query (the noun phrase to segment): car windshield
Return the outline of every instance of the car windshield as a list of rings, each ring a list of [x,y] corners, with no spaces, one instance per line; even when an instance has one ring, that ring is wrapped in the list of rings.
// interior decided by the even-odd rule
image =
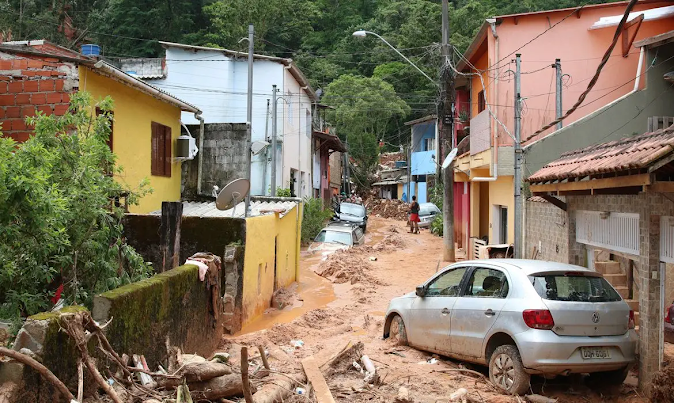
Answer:
[[[364,217],[365,215],[365,211],[364,207],[359,205],[347,203],[343,203],[340,207],[340,213],[354,216],[359,217]]]
[[[603,277],[578,275],[574,274],[556,274],[548,275],[542,274],[540,275],[529,276],[535,289],[541,298],[549,300],[564,301],[597,302],[613,302],[622,300],[620,296]]]
[[[336,231],[322,230],[319,234],[315,239],[315,243],[316,242],[336,243],[351,246],[353,241],[351,233],[346,232]]]
[[[430,214],[435,213],[439,212],[439,210],[435,205],[421,205],[419,215],[421,216],[432,215]]]

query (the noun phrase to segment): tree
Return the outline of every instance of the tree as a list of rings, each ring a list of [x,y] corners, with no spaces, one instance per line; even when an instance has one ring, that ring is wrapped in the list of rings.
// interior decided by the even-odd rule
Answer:
[[[111,175],[121,170],[115,166],[115,158],[106,143],[110,133],[111,115],[105,113],[93,117],[89,107],[90,97],[84,93],[72,96],[70,112],[62,117],[39,115],[27,119],[28,123],[35,126],[35,135],[21,145],[8,138],[0,138],[0,317],[15,317],[34,314],[49,307],[49,299],[60,284],[64,284],[63,295],[67,302],[90,303],[93,295],[145,277],[150,273],[150,269],[133,249],[123,241],[121,221],[124,209],[115,206],[113,199],[125,192],[129,192],[129,201],[134,204],[147,190],[147,183],[141,183],[136,190],[124,189]],[[112,100],[106,99],[97,105],[105,111],[112,110]]]
[[[370,175],[374,172],[378,159],[379,151],[379,140],[383,138],[389,125],[393,120],[407,116],[411,109],[401,98],[397,96],[392,85],[378,78],[374,78],[350,75],[343,75],[334,81],[327,87],[323,102],[334,107],[329,114],[330,120],[335,124],[340,138],[347,141],[350,155],[355,161],[352,172],[358,186],[365,189],[369,188]]]

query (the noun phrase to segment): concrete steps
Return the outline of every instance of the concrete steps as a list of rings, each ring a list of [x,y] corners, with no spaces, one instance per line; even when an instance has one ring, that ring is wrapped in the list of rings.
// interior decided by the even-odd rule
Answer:
[[[601,262],[598,261],[593,263],[596,271],[604,275],[615,275],[617,274],[624,275],[620,267],[620,263],[618,262],[609,261]]]
[[[638,296],[634,294],[634,299],[628,299],[629,295],[629,291],[627,275],[622,272],[619,262],[607,261],[602,262],[595,262],[594,265],[596,271],[602,274],[607,281],[611,284],[635,313],[635,325],[639,327],[639,303]]]
[[[623,287],[621,286],[627,287],[627,276],[623,274],[604,274],[604,278],[615,287]]]

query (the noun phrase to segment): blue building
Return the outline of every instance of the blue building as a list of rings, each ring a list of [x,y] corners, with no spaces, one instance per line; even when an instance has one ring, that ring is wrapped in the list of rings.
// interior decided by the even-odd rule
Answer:
[[[436,154],[438,147],[438,136],[437,119],[435,115],[430,115],[404,124],[411,127],[411,176],[409,186],[411,195],[416,195],[418,203],[424,203],[428,201],[428,196],[429,188],[433,186],[437,169]]]

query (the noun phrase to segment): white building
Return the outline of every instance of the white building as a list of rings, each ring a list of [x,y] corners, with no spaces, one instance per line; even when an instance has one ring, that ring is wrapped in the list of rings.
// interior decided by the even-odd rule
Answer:
[[[123,61],[123,69],[187,101],[201,109],[205,124],[218,123],[247,123],[247,99],[248,73],[247,54],[230,50],[161,42],[166,51],[164,59],[128,59]],[[312,164],[312,109],[318,98],[303,74],[291,59],[254,54],[253,74],[252,141],[271,141],[272,125],[272,86],[276,85],[278,89],[277,131],[278,135],[277,162],[277,187],[292,188],[296,196],[303,197],[313,195]],[[251,195],[266,195],[271,187],[271,154],[261,153],[252,157],[251,180]],[[183,113],[182,122],[187,125],[199,123],[192,114]],[[301,184],[298,189],[297,178],[301,178]]]

